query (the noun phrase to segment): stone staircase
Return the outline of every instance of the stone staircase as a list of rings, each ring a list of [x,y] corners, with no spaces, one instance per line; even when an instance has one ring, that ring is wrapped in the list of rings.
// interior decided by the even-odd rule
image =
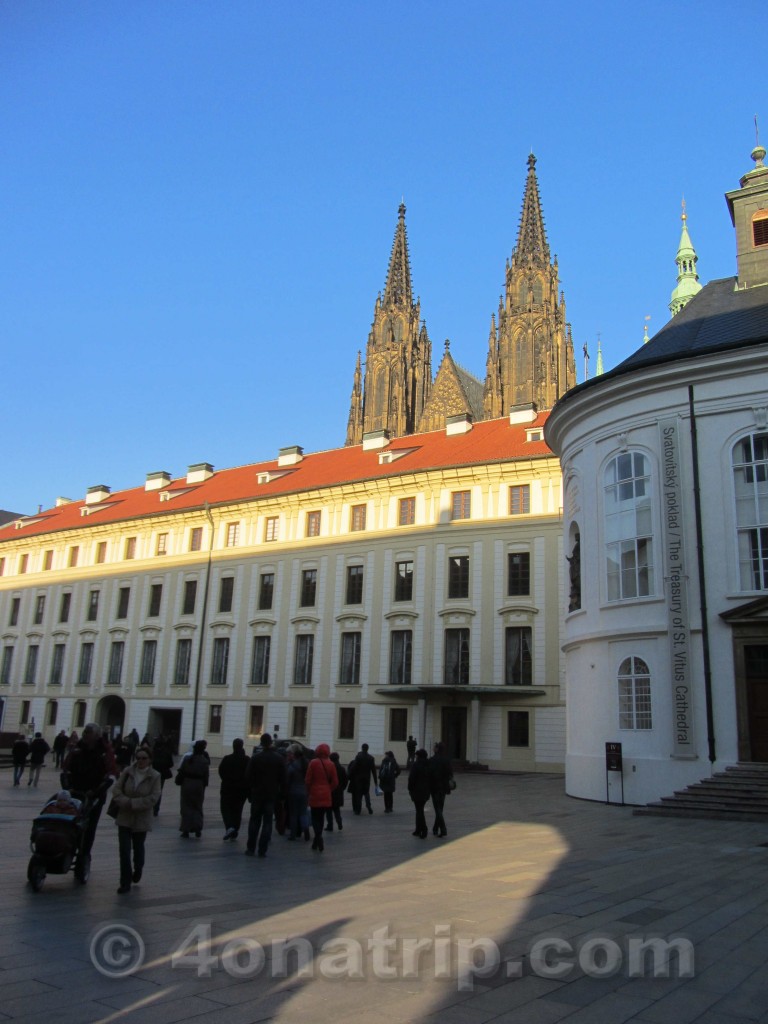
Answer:
[[[633,814],[641,815],[729,820],[760,821],[768,823],[768,763],[749,763],[741,762],[703,780],[658,801],[635,809]]]

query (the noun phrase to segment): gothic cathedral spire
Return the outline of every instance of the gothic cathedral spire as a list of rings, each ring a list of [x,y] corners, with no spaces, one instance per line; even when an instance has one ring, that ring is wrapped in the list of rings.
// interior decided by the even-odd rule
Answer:
[[[557,399],[576,383],[575,361],[570,328],[566,321],[565,302],[560,292],[557,259],[551,260],[545,229],[535,168],[536,157],[532,153],[528,159],[528,173],[516,246],[507,264],[505,296],[499,310],[497,330],[491,330],[484,395],[484,415],[489,418],[507,415],[512,406],[534,403],[539,409],[551,409]]]
[[[354,382],[346,440],[347,445],[362,443],[363,434],[384,429],[392,436],[403,436],[415,432],[431,388],[431,344],[425,327],[421,321],[419,300],[414,304],[405,220],[406,205],[400,204],[384,292],[376,299],[373,322],[366,347],[364,380],[361,387],[361,367],[358,359]]]

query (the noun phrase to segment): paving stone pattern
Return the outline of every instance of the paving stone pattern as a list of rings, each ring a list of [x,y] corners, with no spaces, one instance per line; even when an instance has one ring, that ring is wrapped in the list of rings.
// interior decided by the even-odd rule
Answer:
[[[324,854],[275,835],[266,859],[243,857],[244,842],[222,843],[216,788],[209,790],[202,839],[180,840],[173,787],[167,789],[155,829],[148,838],[145,878],[126,895],[118,895],[117,830],[107,817],[99,824],[91,880],[82,887],[71,876],[49,876],[39,894],[25,884],[30,824],[48,790],[11,787],[10,769],[0,788],[3,881],[0,887],[0,1019],[23,1024],[132,1024],[297,1022],[380,1024],[433,1021],[442,1024],[624,1024],[751,1024],[768,1021],[768,835],[761,823],[635,818],[629,808],[573,801],[564,795],[562,777],[462,775],[446,804],[448,839],[412,838],[413,816],[402,779],[395,796],[395,812],[353,816],[347,805],[343,833],[326,834]],[[676,956],[660,959],[670,976],[629,976],[629,943],[651,937],[692,943],[693,976],[678,977]],[[91,949],[111,957],[111,972],[134,953],[130,946],[105,943],[117,927],[138,933],[146,950],[141,967],[122,978],[103,976],[92,963]],[[544,976],[530,957],[540,939],[559,942],[548,963],[564,967],[561,976]],[[187,944],[188,960],[177,958],[190,934],[201,942]]]

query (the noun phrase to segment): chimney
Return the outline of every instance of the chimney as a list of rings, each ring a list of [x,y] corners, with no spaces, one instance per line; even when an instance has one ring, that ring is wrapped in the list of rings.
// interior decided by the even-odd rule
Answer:
[[[204,482],[212,476],[214,471],[212,465],[205,463],[190,465],[187,472],[186,481],[189,484]]]
[[[509,417],[510,425],[533,422],[536,418],[538,414],[537,406],[533,403],[528,403],[511,406]]]
[[[362,449],[365,451],[379,449],[384,447],[389,444],[390,438],[389,432],[385,429],[367,432],[363,434],[362,443]]]
[[[470,413],[466,412],[447,417],[446,422],[446,436],[464,434],[472,430],[473,424],[473,419]]]
[[[96,486],[89,487],[86,493],[85,501],[87,505],[96,504],[105,500],[110,495],[111,489],[104,485],[94,485]]]
[[[159,490],[167,487],[170,482],[171,478],[169,473],[164,471],[160,471],[147,474],[145,485],[145,491]]]
[[[303,448],[299,446],[289,446],[279,449],[278,458],[278,466],[291,466],[299,464],[303,459]]]
[[[56,498],[55,507],[61,507],[70,504],[74,500],[66,497],[60,496]]]

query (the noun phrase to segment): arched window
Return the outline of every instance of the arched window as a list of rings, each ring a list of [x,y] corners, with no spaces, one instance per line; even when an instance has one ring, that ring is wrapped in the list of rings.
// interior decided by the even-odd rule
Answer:
[[[650,730],[652,725],[650,678],[650,671],[645,661],[638,657],[632,656],[623,660],[619,668],[618,679],[619,714],[619,727],[623,730]]]
[[[627,600],[654,594],[650,461],[641,452],[627,452],[616,457],[607,465],[604,476],[604,500],[607,579],[607,596],[610,601]]]
[[[543,285],[541,279],[537,277],[534,279],[533,286],[533,300],[534,304],[543,304]]]
[[[741,590],[768,590],[768,433],[754,434],[742,439],[734,446],[732,456],[734,479],[740,582]]]

